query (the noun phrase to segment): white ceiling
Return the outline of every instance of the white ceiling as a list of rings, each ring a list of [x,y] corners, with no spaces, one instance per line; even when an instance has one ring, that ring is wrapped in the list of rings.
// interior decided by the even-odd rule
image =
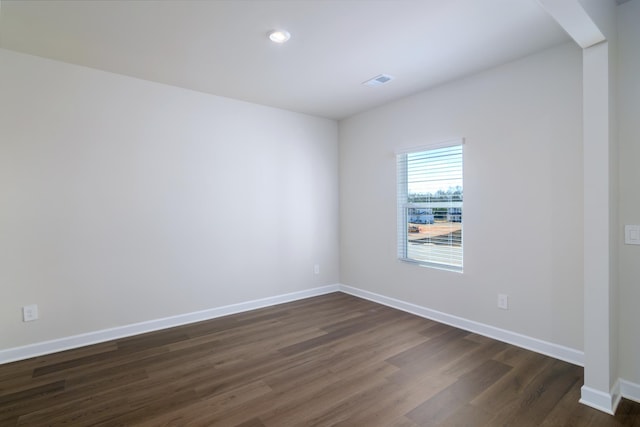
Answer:
[[[0,0],[0,47],[208,93],[335,119],[340,119],[430,87],[491,67],[570,40],[557,23],[533,0],[216,0],[204,1],[170,0],[154,1]],[[266,32],[275,28],[285,28],[293,35],[288,43],[278,46],[267,39]],[[360,83],[382,73],[393,75],[396,79],[380,87],[367,87]]]

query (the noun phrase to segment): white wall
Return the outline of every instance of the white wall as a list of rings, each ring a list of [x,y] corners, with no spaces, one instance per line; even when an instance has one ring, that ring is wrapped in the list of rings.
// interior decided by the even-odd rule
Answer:
[[[640,88],[640,28],[637,23],[640,18],[640,0],[633,0],[618,6],[618,54],[619,60],[618,73],[618,126],[619,148],[619,234],[620,239],[619,252],[619,293],[620,373],[621,378],[640,385],[640,334],[637,329],[640,324],[640,312],[637,307],[640,300],[640,246],[624,245],[623,230],[624,224],[640,224],[640,199],[638,195],[638,183],[640,183],[640,168],[638,164],[640,157]]]
[[[21,54],[0,49],[0,350],[68,336],[338,283],[338,171],[337,122],[213,96]],[[21,306],[37,302],[41,319],[30,323],[21,322]],[[321,275],[313,275],[313,264],[321,265]]]
[[[573,44],[566,44],[358,115],[340,122],[340,147],[341,283],[578,350],[583,348],[583,231],[582,122],[582,73],[581,50]],[[396,260],[396,198],[395,149],[455,138],[465,137],[464,168],[464,274],[459,274],[411,265]],[[497,310],[497,293],[509,294],[510,311]]]

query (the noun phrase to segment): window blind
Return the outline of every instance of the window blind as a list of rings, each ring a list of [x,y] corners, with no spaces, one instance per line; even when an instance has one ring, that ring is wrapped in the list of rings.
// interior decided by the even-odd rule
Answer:
[[[433,148],[419,148],[414,151],[408,151],[397,154],[398,193],[398,256],[401,260],[414,262],[427,266],[458,271],[463,271],[463,242],[462,235],[463,213],[463,149],[462,140],[445,144],[439,143]]]

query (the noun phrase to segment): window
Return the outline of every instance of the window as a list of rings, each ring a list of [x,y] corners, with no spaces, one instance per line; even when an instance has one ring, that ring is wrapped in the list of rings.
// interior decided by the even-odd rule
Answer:
[[[463,211],[463,140],[454,140],[397,154],[398,189],[398,256],[400,260],[418,263],[425,266],[448,269],[461,272],[463,268],[463,242],[462,235]]]

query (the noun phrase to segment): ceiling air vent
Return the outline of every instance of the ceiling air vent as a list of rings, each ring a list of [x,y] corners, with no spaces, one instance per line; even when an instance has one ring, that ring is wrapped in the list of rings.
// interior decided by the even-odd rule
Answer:
[[[363,85],[370,86],[379,86],[387,83],[394,79],[394,77],[389,75],[383,74],[381,74],[377,76],[362,83]]]

